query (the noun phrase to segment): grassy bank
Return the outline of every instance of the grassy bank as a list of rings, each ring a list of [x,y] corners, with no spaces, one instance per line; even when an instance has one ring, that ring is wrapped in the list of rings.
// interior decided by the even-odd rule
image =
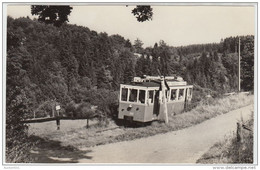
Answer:
[[[85,126],[87,124],[84,121],[79,124],[72,120],[72,122],[67,121],[65,125],[61,120],[61,130],[59,131],[55,130],[55,121],[51,125],[49,122],[48,127],[52,127],[53,130],[41,131],[45,128],[45,124],[37,124],[42,127],[35,128],[31,127],[31,134],[38,135],[45,139],[49,139],[61,142],[61,145],[67,146],[69,145],[74,146],[79,148],[100,145],[104,144],[130,140],[155,135],[160,133],[164,133],[178,130],[195,125],[209,119],[228,112],[253,103],[253,95],[235,95],[215,100],[213,99],[208,99],[201,102],[197,107],[190,111],[177,115],[169,115],[169,124],[167,125],[163,123],[158,122],[154,122],[149,126],[135,128],[127,127],[129,128],[121,127],[117,128],[116,124],[111,120],[108,126],[106,128],[105,126],[101,127],[95,123],[92,124],[88,130]],[[78,124],[75,127],[71,124]],[[63,126],[68,127],[63,130]],[[105,130],[110,128],[113,130]]]
[[[244,124],[252,130],[252,131],[250,131],[246,129],[242,129],[243,135],[243,142],[238,142],[237,137],[235,133],[232,135],[227,137],[222,141],[218,142],[213,146],[204,154],[202,156],[198,161],[197,159],[197,163],[204,164],[219,164],[240,163],[244,163],[242,164],[249,163],[253,163],[253,139],[254,133],[253,135],[253,124],[254,120],[253,118],[253,114],[252,112],[251,118],[248,122],[244,122],[240,121],[241,124]]]
[[[215,100],[213,99],[208,99],[201,102],[197,107],[190,111],[177,115],[169,115],[169,124],[167,125],[163,123],[155,122],[150,126],[139,128],[128,128],[125,133],[116,136],[115,140],[117,141],[132,140],[138,138],[145,137],[167,132],[174,131],[189,127],[200,123],[204,121],[217,116],[239,108],[253,103],[253,96],[242,95],[236,96],[231,96],[224,98]]]

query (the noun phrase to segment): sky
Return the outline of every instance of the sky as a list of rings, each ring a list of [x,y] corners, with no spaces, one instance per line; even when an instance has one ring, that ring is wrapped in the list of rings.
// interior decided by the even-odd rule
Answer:
[[[221,38],[240,35],[255,35],[255,7],[253,6],[204,6],[197,4],[197,6],[190,6],[157,5],[152,5],[153,11],[153,17],[152,21],[138,22],[131,12],[131,10],[136,6],[114,5],[116,4],[102,5],[83,5],[69,4],[74,7],[69,17],[69,23],[87,27],[92,30],[99,32],[105,32],[109,35],[118,34],[122,36],[126,39],[130,39],[132,43],[138,38],[144,43],[144,47],[152,46],[161,40],[165,41],[169,46],[181,46],[193,44],[216,43],[220,42]],[[24,17],[28,16],[33,19],[33,17],[30,13],[30,6],[20,5],[8,5],[6,13],[14,18]]]

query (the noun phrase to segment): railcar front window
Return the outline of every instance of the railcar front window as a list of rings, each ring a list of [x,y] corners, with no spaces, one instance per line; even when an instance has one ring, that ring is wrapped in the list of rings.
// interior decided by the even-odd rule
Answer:
[[[122,101],[127,101],[128,91],[128,89],[126,88],[122,88],[121,102]]]
[[[179,89],[179,95],[178,100],[180,100],[184,98],[184,89]]]
[[[139,90],[139,102],[141,103],[145,103],[145,90]]]
[[[153,90],[149,90],[148,95],[149,93],[149,98],[148,98],[150,103],[153,103],[154,93],[154,91]]]
[[[137,90],[135,89],[130,89],[130,94],[129,101],[132,102],[137,102]]]
[[[171,92],[171,100],[174,101],[176,100],[177,93],[177,89],[172,89]]]

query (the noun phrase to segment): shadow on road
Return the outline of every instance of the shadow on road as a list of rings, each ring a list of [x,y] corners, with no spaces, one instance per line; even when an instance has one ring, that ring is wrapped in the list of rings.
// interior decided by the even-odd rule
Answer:
[[[62,146],[60,141],[57,141],[46,139],[41,138],[37,136],[31,136],[30,139],[35,142],[37,143],[34,148],[30,153],[33,158],[34,158],[34,162],[32,163],[78,163],[79,158],[80,159],[92,159],[92,157],[86,155],[89,153],[93,151],[89,150],[84,151],[80,150],[75,147],[68,145],[70,146]]]

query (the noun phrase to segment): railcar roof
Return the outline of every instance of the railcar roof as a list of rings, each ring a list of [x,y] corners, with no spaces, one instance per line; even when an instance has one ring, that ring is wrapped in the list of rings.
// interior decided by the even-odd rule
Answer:
[[[125,84],[122,85],[126,85],[140,87],[160,87],[160,83],[162,82],[158,81],[148,81],[150,82],[146,81],[148,82],[133,82]],[[179,84],[177,83],[181,83],[183,82],[174,81],[170,81],[169,83],[168,81],[168,86],[171,87],[187,86],[191,86],[193,85],[189,85],[185,83],[186,84]],[[172,84],[173,83],[175,84]]]
[[[131,82],[133,83],[123,84],[126,85],[136,86],[147,87],[160,87],[160,82]]]

